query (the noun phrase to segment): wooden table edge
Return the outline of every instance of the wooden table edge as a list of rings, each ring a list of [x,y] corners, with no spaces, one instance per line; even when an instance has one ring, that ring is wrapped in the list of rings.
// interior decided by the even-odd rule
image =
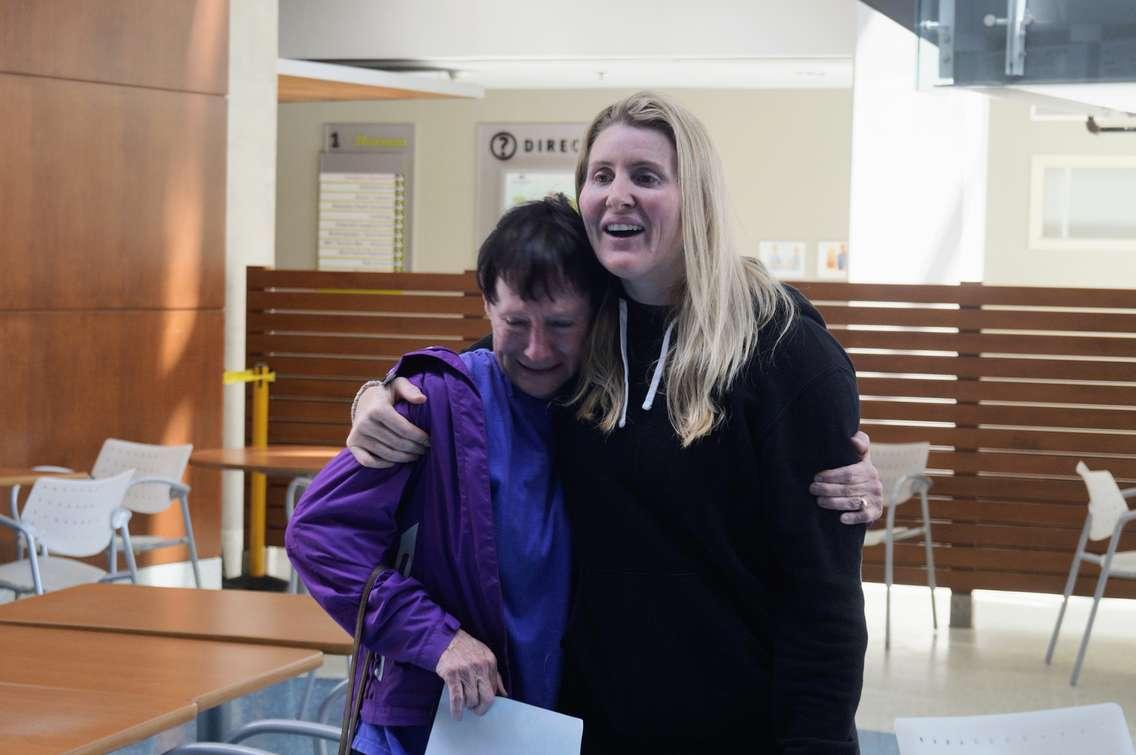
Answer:
[[[233,636],[221,634],[203,634],[142,628],[100,627],[78,623],[74,624],[52,620],[39,619],[11,618],[0,615],[0,624],[80,631],[88,631],[112,634],[138,635],[213,642],[318,651],[327,655],[351,655],[353,648],[353,640],[348,636],[340,643],[329,645],[313,641],[301,641],[282,643],[266,638],[239,635]]]
[[[255,692],[277,683],[296,677],[304,673],[321,668],[324,655],[321,651],[311,651],[308,655],[271,671],[201,696],[196,701],[199,711],[203,711]]]
[[[194,721],[198,714],[198,705],[194,702],[188,701],[179,708],[122,731],[87,744],[78,748],[66,751],[67,755],[98,755],[127,747],[180,725]]]
[[[215,449],[215,448],[203,449],[193,452],[188,461],[189,466],[207,469],[230,471],[256,472],[275,477],[313,477],[346,446],[296,446],[297,450],[303,448],[319,448],[328,454],[320,468],[307,465],[293,467],[285,463],[279,464],[260,464],[245,462],[238,462],[215,457],[223,454],[216,453],[228,451],[236,452],[253,450],[273,452],[274,448],[262,449],[255,449],[248,447]],[[278,449],[288,448],[288,445],[280,445]]]
[[[9,474],[15,471],[24,471],[19,468],[0,468],[0,487],[31,487],[37,479],[64,479],[69,480],[90,479],[89,472],[77,470],[65,473],[59,472],[47,472],[35,473],[28,469],[28,474]]]

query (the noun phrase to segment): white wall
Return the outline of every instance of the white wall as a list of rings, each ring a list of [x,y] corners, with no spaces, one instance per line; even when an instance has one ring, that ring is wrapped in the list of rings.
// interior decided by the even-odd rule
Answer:
[[[1009,100],[995,100],[991,104],[989,146],[989,178],[991,187],[988,204],[985,281],[993,284],[1125,288],[1136,288],[1136,251],[1098,250],[1044,251],[1028,249],[1029,200],[1031,156],[1043,154],[1136,156],[1136,134],[1093,135],[1087,131],[1083,122],[1031,122],[1029,105]],[[1136,212],[1135,196],[1132,210]]]
[[[477,240],[475,230],[475,127],[478,122],[588,122],[600,108],[627,93],[594,91],[490,91],[483,100],[468,100],[285,104],[279,110],[277,205],[277,267],[314,269],[316,264],[317,178],[322,123],[328,122],[408,122],[416,124],[416,141],[412,265],[415,271],[458,271],[474,267]],[[755,255],[758,239],[810,241],[847,239],[851,94],[848,90],[680,91],[670,93],[705,122],[723,159],[737,218],[743,251]]]
[[[276,112],[277,0],[236,0],[230,3],[226,257],[225,370],[245,369],[245,343],[246,265],[273,265],[275,257]],[[243,548],[243,486],[241,473],[226,472],[222,483],[222,546],[226,576],[239,575]],[[232,385],[224,388],[223,421],[223,442],[226,447],[244,445],[244,386]]]
[[[920,91],[914,86],[917,37],[885,16],[862,5],[854,70],[849,279],[855,282],[944,283],[981,280],[985,229],[987,151],[986,146],[988,101],[983,95],[958,90]]]
[[[705,0],[695,3],[630,0],[614,3],[603,0],[577,0],[572,3],[526,0],[280,0],[280,49],[282,57],[339,59],[362,58],[407,59],[470,57],[659,56],[695,55],[797,57],[849,56],[853,50],[856,2],[850,0]]]

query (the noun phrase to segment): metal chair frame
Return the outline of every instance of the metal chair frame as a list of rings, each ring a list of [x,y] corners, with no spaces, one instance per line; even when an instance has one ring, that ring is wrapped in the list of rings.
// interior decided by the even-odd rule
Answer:
[[[190,486],[168,478],[158,477],[142,477],[131,482],[131,487],[150,484],[160,484],[168,487],[171,499],[177,499],[181,510],[185,533],[182,537],[151,540],[130,544],[124,543],[124,552],[130,549],[134,553],[160,549],[185,544],[188,548],[196,587],[201,588],[202,584],[197,550],[188,501]],[[118,539],[113,539],[108,554],[108,563],[112,571],[117,570],[117,561]]]
[[[235,730],[228,735],[225,742],[201,742],[189,743],[168,751],[165,755],[272,755],[269,751],[238,744],[245,739],[264,734],[280,734],[310,737],[320,744],[324,741],[339,742],[341,735],[340,727],[312,722],[283,719],[265,719],[249,723]]]
[[[1114,569],[1112,565],[1123,529],[1131,522],[1136,521],[1136,510],[1131,510],[1118,516],[1109,538],[1107,550],[1103,555],[1091,553],[1086,550],[1092,526],[1092,512],[1087,513],[1070,569],[1063,594],[1063,599],[1045,657],[1046,664],[1051,665],[1057,640],[1070,596],[1073,592],[1082,562],[1094,564],[1100,568],[1089,616],[1079,648],[1070,681],[1071,686],[1077,685],[1099,604],[1110,576],[1128,579],[1136,579],[1136,570]],[[1136,488],[1118,490],[1124,500],[1136,498]],[[1082,462],[1078,467],[1078,472],[1083,468],[1087,471]]]
[[[285,523],[290,522],[295,506],[303,492],[308,488],[313,481],[313,477],[302,476],[291,479],[287,489],[284,500]],[[290,572],[288,584],[288,592],[295,594],[303,592],[303,587],[299,580],[298,574],[294,567],[290,567]]]
[[[184,472],[192,445],[168,446],[140,443],[112,438],[106,438],[92,469],[92,476],[100,477],[117,472],[127,463],[139,469],[137,477],[132,480],[123,505],[136,513],[153,514],[164,510],[174,498],[179,502],[185,534],[180,537],[168,538],[151,537],[135,538],[129,548],[136,553],[183,545],[187,545],[195,584],[199,589],[202,585],[197,548],[190,513],[188,497],[191,488],[178,479]],[[115,538],[108,551],[108,564],[111,571],[116,571],[119,542]],[[166,488],[166,494],[157,500],[152,500],[158,493],[148,495],[142,492],[149,486],[160,486]]]
[[[938,630],[937,611],[934,596],[936,581],[928,498],[928,493],[933,483],[926,475],[914,475],[901,478],[896,484],[896,493],[901,485],[908,481],[912,484],[912,490],[919,495],[923,525],[919,527],[907,528],[897,534],[894,527],[895,505],[888,505],[884,543],[885,549],[886,613],[885,626],[885,649],[890,649],[890,636],[891,589],[894,579],[894,543],[923,536],[928,583],[931,596],[931,606],[933,629]]]
[[[894,543],[923,536],[928,583],[931,595],[931,608],[933,629],[938,630],[937,610],[934,595],[936,584],[931,521],[929,510],[928,493],[934,482],[925,474],[907,474],[896,478],[885,494],[885,503],[886,512],[884,533],[881,541],[885,548],[886,613],[885,618],[885,649],[890,649],[891,588],[894,581]],[[919,497],[923,525],[916,527],[895,528],[895,509],[914,495]],[[872,448],[878,454],[893,446],[924,445],[929,451],[929,444],[878,444]],[[866,543],[868,548],[880,543]]]

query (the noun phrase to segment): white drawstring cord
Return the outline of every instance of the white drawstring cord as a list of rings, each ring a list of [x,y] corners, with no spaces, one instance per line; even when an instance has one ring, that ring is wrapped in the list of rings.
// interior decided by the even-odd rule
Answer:
[[[621,428],[625,427],[629,400],[629,384],[628,375],[629,371],[627,351],[627,329],[628,313],[626,300],[620,297],[619,305],[620,348],[623,368],[623,396],[620,419],[618,425]]]
[[[625,427],[629,401],[629,370],[627,349],[628,307],[625,299],[619,298],[619,309],[620,348],[623,367],[623,397],[618,425],[621,428]],[[642,406],[644,410],[650,411],[664,372],[670,341],[675,324],[673,320],[665,331],[659,356],[649,388]]]
[[[674,326],[674,320],[668,326],[665,332],[658,360],[647,395],[642,405],[643,409],[648,411],[652,408],[654,399],[663,374],[671,336]]]

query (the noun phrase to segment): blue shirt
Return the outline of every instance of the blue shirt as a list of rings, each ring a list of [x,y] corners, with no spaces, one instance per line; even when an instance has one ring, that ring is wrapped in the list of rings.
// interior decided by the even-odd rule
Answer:
[[[508,690],[511,698],[548,709],[555,706],[563,665],[561,642],[567,619],[571,573],[571,547],[562,488],[554,478],[551,442],[551,416],[548,401],[534,398],[514,387],[490,350],[481,349],[460,355],[481,396],[485,411],[491,491],[501,583],[504,600],[512,688]],[[365,755],[420,755],[425,749],[429,727],[375,727],[362,722],[352,747]]]

